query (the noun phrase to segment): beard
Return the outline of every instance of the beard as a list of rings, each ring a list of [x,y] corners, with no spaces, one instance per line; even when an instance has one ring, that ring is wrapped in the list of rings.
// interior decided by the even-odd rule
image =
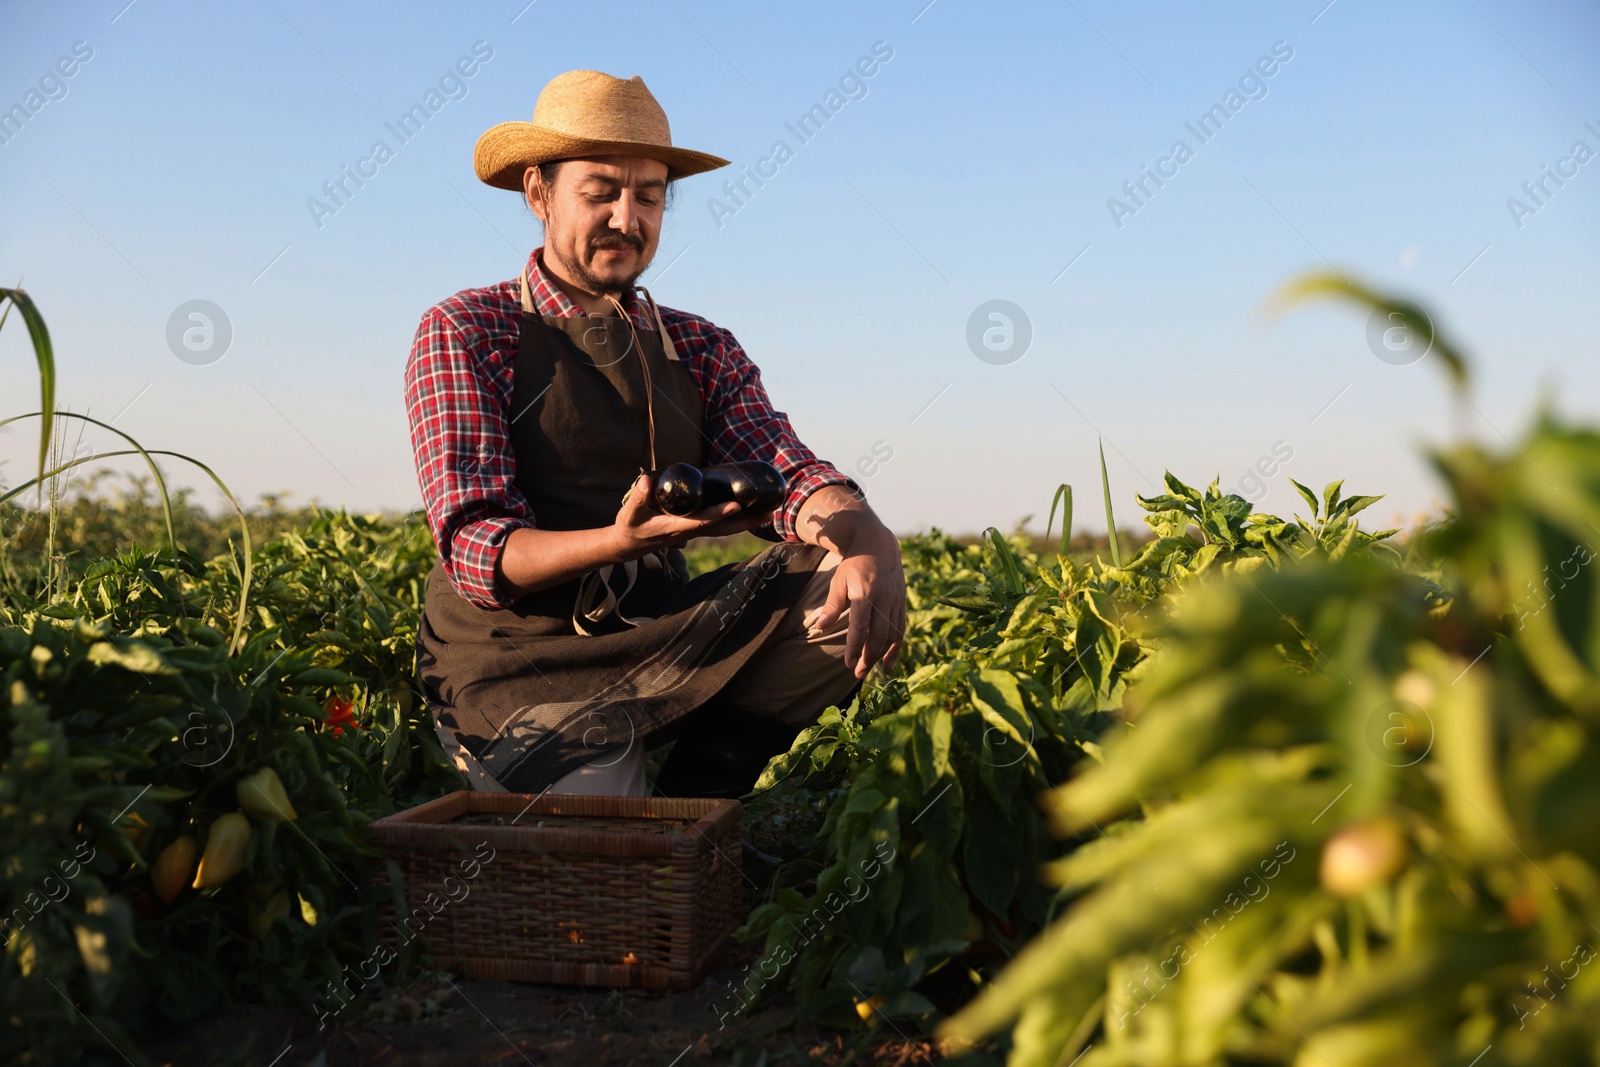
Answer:
[[[638,279],[649,266],[651,260],[643,258],[645,243],[642,237],[606,231],[592,236],[586,241],[586,248],[591,255],[603,249],[631,249],[641,257],[638,268],[621,278],[615,276],[599,277],[586,263],[572,260],[559,250],[555,253],[568,274],[584,288],[592,292],[603,295],[608,293],[619,296],[633,289]]]

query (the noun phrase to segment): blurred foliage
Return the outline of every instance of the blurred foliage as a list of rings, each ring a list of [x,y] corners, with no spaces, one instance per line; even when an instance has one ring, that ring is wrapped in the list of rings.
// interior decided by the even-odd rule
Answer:
[[[1544,419],[1509,456],[1466,445],[1432,457],[1454,498],[1454,517],[1425,538],[1455,597],[1375,555],[1332,557],[1291,569],[1257,572],[1194,587],[1156,632],[1162,651],[1126,702],[1129,726],[1103,757],[1042,799],[1052,830],[1082,845],[1046,870],[1060,916],[944,1030],[966,1038],[1014,1025],[1013,1067],[1078,1060],[1085,1067],[1125,1064],[1581,1064],[1600,1055],[1600,972],[1590,967],[1600,929],[1600,584],[1591,565],[1600,542],[1600,435]]]

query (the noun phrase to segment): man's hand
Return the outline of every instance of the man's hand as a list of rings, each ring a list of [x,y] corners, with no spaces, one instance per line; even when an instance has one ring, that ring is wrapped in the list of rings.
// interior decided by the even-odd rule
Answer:
[[[828,599],[810,625],[810,631],[821,632],[832,626],[848,606],[849,612],[845,660],[859,680],[881,661],[885,671],[893,667],[902,647],[905,623],[905,583],[897,540],[891,535],[884,539],[877,539],[844,555],[831,580]]]
[[[650,482],[648,476],[641,474],[635,481],[617,514],[611,532],[617,541],[622,560],[638,558],[661,548],[681,548],[690,538],[724,536],[749,530],[770,521],[770,513],[741,513],[741,507],[736,501],[720,504],[686,516],[677,516],[658,511],[650,504]]]
[[[828,629],[850,608],[844,660],[861,679],[876,665],[892,668],[901,650],[905,624],[905,584],[898,541],[857,496],[842,486],[828,486],[809,496],[801,510],[797,527],[802,540],[831,549],[842,558],[831,581],[828,599],[809,625],[813,633]]]

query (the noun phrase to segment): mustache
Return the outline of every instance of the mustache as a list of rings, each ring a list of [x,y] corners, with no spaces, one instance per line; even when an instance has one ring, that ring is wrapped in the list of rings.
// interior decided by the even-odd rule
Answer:
[[[589,245],[593,249],[611,249],[630,248],[639,252],[643,252],[644,244],[643,239],[631,235],[611,234],[604,236],[592,238]]]

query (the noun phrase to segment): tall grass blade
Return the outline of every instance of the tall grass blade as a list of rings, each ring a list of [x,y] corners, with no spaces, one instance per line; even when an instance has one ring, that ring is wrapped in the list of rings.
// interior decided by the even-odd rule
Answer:
[[[1114,565],[1118,567],[1122,566],[1118,537],[1115,524],[1109,480],[1104,456],[1103,441],[1099,445],[1099,459],[1110,551]]]
[[[18,309],[28,330],[38,366],[40,380],[42,417],[38,471],[36,481],[42,494],[45,468],[47,464],[53,423],[56,375],[53,349],[44,320],[25,290],[0,287],[0,303],[9,302],[4,314],[0,316],[2,327],[12,305]]]
[[[1073,497],[1071,484],[1062,483],[1058,488],[1052,500],[1051,508],[1044,539],[1048,541],[1058,505],[1062,506],[1062,532],[1058,555],[1065,555],[1070,540],[1073,516]]]

